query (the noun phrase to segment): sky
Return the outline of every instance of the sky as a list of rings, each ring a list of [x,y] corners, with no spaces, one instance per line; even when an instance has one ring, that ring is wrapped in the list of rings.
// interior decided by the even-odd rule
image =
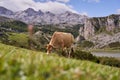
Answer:
[[[0,0],[0,6],[2,6],[9,9],[13,11],[19,11],[24,10],[28,8],[32,8],[37,11],[40,10],[41,10],[45,12],[45,11],[49,11],[53,13],[60,14],[58,13],[62,13],[66,11],[71,11],[71,12],[80,14],[89,16],[90,17],[100,17],[107,16],[113,14],[120,14],[120,0]]]

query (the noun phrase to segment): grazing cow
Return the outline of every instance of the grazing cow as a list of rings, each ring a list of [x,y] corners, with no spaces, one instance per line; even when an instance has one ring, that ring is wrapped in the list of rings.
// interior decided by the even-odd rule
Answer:
[[[64,48],[70,48],[71,46],[74,42],[74,38],[72,34],[71,33],[59,32],[54,32],[54,33],[48,45],[47,46],[47,54],[49,54],[52,50],[52,48],[60,49],[60,47],[63,51]]]

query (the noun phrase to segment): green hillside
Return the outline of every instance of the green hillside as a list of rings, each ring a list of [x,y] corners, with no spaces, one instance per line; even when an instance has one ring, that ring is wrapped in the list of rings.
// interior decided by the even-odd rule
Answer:
[[[7,19],[9,20],[3,20],[6,19],[5,17],[1,18],[0,16],[1,21],[0,19],[0,28],[5,29],[8,31],[19,32],[26,32],[27,30],[27,24],[26,24],[23,22],[15,20],[11,20]]]
[[[102,65],[98,64],[89,61],[70,59],[62,57],[60,57],[54,54],[48,55],[42,52],[38,52],[25,49],[11,46],[5,45],[0,43],[0,80],[120,80],[120,68],[118,68],[107,66]]]

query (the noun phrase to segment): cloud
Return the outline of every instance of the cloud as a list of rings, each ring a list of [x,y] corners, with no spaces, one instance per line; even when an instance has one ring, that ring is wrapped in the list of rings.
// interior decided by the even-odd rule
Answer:
[[[75,13],[79,13],[78,12],[74,10],[72,5],[68,5],[65,3],[70,1],[68,0],[43,0],[46,2],[41,2],[39,1],[38,3],[38,0],[34,1],[35,0],[1,0],[0,3],[0,5],[14,11],[17,11],[24,10],[28,8],[32,8],[36,10],[41,10],[45,12],[46,11],[50,11],[54,13],[61,13],[66,11],[70,11]]]
[[[79,14],[83,15],[88,16],[88,13],[86,12],[82,12]]]
[[[55,0],[57,1],[64,2],[65,3],[71,1],[69,0]]]
[[[101,1],[99,0],[84,0],[82,1],[89,2],[96,2],[97,3]]]
[[[43,1],[41,2],[50,1],[54,1],[66,3],[70,1],[71,0],[34,0],[37,1]]]
[[[120,9],[117,9],[117,14],[120,14]]]

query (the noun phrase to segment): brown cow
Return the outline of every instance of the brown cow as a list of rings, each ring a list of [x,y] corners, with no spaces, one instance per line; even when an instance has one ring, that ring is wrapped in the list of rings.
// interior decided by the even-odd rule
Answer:
[[[52,50],[52,48],[60,49],[60,47],[63,51],[64,48],[70,48],[74,41],[74,38],[72,34],[71,33],[59,32],[54,32],[54,33],[48,45],[47,46],[47,54],[49,54]]]

